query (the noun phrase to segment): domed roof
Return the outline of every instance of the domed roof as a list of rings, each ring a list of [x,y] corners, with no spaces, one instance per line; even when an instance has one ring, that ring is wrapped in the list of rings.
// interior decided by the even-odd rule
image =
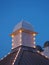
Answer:
[[[38,51],[42,52],[43,50],[41,46],[39,45],[37,45],[36,48]]]
[[[44,47],[48,47],[49,45],[49,41],[47,41],[44,43]]]
[[[33,31],[33,28],[31,24],[25,21],[22,21],[20,22],[14,27],[13,32],[14,32],[22,28],[23,29],[24,29],[28,30]]]

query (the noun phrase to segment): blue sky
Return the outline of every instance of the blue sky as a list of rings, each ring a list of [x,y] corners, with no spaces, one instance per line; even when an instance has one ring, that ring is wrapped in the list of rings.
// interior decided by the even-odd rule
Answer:
[[[11,46],[12,48],[11,44],[12,44],[11,40],[12,40],[10,36],[9,35],[11,32],[12,34],[12,31],[15,25],[22,20],[22,19],[27,21],[31,23],[33,26],[35,31],[39,33],[36,37],[36,44],[43,46],[44,42],[48,40],[49,40],[49,0],[0,0],[0,58],[3,57],[5,57],[3,56],[9,54],[7,53],[11,51]]]

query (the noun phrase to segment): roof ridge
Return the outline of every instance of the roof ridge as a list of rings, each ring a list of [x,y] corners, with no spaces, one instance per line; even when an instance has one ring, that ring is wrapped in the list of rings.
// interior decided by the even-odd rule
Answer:
[[[12,64],[13,65],[14,65],[15,62],[18,56],[21,49],[22,48],[19,48],[17,53]]]
[[[20,52],[16,61],[15,60],[16,64],[17,65],[18,65],[22,55],[23,55],[23,51],[24,50],[20,49]]]

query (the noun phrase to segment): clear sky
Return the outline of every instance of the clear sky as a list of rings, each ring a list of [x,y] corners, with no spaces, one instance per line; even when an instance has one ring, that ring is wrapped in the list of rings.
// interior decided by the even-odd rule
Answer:
[[[31,23],[33,26],[35,31],[39,33],[36,37],[36,44],[43,46],[44,42],[48,40],[49,40],[49,0],[0,0],[0,58],[3,57],[8,54],[8,52],[12,51],[11,50],[11,46],[12,48],[11,44],[12,44],[11,40],[12,40],[10,36],[9,35],[11,32],[12,34],[12,31],[15,25],[22,20],[22,19],[27,21]]]

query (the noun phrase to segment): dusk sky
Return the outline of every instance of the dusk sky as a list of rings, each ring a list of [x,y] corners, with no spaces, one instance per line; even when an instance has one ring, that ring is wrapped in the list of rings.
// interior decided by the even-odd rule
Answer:
[[[12,46],[11,47],[12,43],[12,40],[10,36],[8,35],[11,33],[12,33],[14,26],[18,24],[16,23],[18,23],[22,20],[24,20],[32,24],[33,27],[36,32],[38,32],[38,35],[36,37],[36,44],[41,45],[43,47],[45,41],[49,40],[49,0],[0,0],[0,58],[1,58],[8,54],[9,51],[10,53]]]

